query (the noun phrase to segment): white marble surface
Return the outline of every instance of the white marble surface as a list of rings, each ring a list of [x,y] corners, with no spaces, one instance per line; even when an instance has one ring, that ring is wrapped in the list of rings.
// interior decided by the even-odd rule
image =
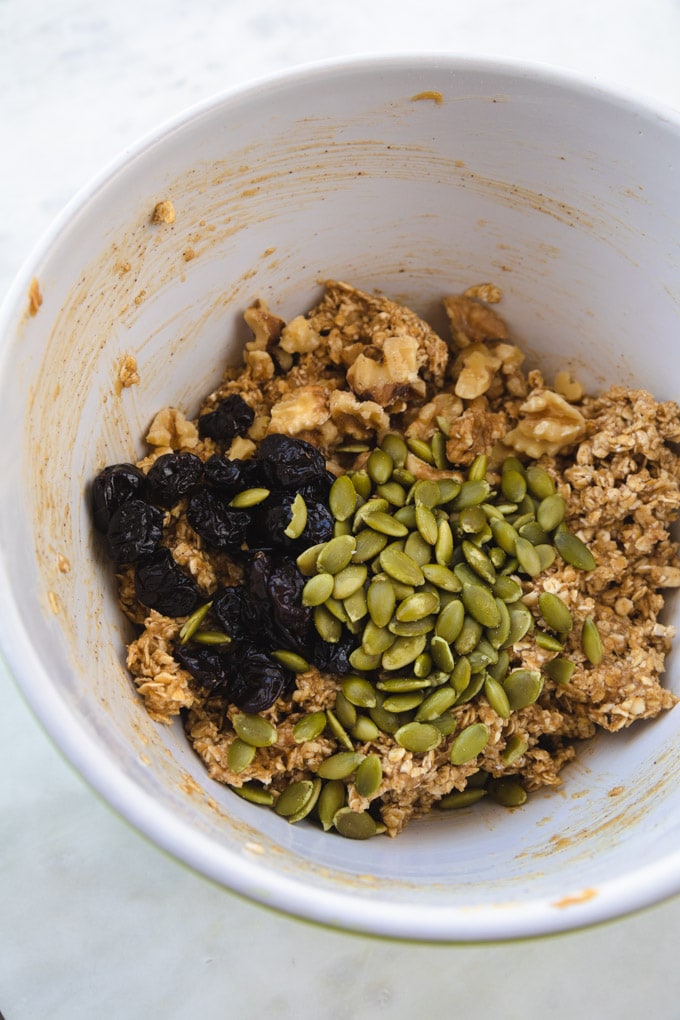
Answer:
[[[680,978],[677,965],[678,899],[597,930],[507,946],[435,947],[392,944],[322,930],[268,913],[212,885],[159,852],[111,812],[66,765],[38,727],[1,666],[2,708],[0,715],[0,1009],[6,1020],[84,1020],[96,1016],[126,1020],[276,1016],[349,1020],[378,1017],[562,1018],[680,1018]],[[0,294],[55,213],[102,165],[160,121],[226,87],[305,61],[362,52],[424,50],[525,59],[574,71],[680,109],[680,1],[676,0],[423,0],[347,0],[341,5],[303,0],[121,0],[111,5],[94,0],[0,0],[0,142],[2,174],[0,229]]]

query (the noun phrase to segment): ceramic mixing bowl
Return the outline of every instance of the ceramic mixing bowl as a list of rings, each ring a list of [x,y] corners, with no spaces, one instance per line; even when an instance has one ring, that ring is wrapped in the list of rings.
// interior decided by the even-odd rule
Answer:
[[[680,395],[680,184],[680,120],[592,85],[529,68],[432,56],[348,60],[302,69],[222,95],[178,118],[129,151],[70,204],[24,266],[2,310],[0,360],[0,638],[9,669],[55,743],[106,801],[156,843],[216,882],[274,908],[341,928],[397,937],[460,941],[501,939],[561,931],[621,915],[680,891],[680,711],[612,736],[603,734],[583,746],[560,791],[535,794],[522,810],[508,811],[483,803],[474,811],[434,815],[413,824],[395,840],[343,841],[304,823],[293,825],[211,781],[186,743],[181,726],[156,725],[145,712],[123,664],[127,627],[117,607],[113,579],[93,533],[85,491],[100,466],[141,456],[141,439],[155,411],[171,403],[193,415],[245,338],[241,313],[258,296],[284,318],[312,306],[324,278],[339,278],[404,301],[437,324],[441,296],[490,279],[504,289],[503,312],[530,355],[549,372],[570,366],[589,387],[614,382],[644,386],[662,400]],[[136,358],[140,382],[121,389],[117,371],[126,354]],[[159,200],[171,200],[177,217],[171,226],[150,223]],[[679,658],[669,658],[666,683],[680,693]],[[665,621],[678,619],[680,602],[670,599]]]

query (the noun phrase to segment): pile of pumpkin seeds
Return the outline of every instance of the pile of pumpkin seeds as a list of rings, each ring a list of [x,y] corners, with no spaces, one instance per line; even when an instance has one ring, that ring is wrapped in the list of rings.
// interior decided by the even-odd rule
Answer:
[[[503,461],[496,489],[487,481],[487,456],[478,455],[464,476],[446,461],[446,431],[438,430],[429,443],[390,433],[368,454],[364,468],[338,476],[330,489],[329,505],[336,523],[333,539],[302,552],[296,563],[306,579],[302,602],[312,608],[315,629],[326,642],[338,642],[346,629],[359,639],[349,659],[354,672],[344,677],[333,708],[300,717],[293,733],[297,743],[313,741],[327,731],[340,749],[321,763],[312,779],[295,781],[278,796],[252,780],[235,791],[252,801],[270,805],[291,823],[310,816],[348,838],[367,838],[386,829],[369,811],[352,811],[346,802],[349,782],[368,801],[378,796],[383,779],[379,755],[358,750],[387,733],[400,746],[417,755],[432,752],[449,737],[448,760],[455,765],[470,763],[483,753],[490,736],[486,725],[477,721],[458,732],[454,708],[483,696],[502,720],[539,699],[546,675],[559,684],[568,684],[575,664],[561,653],[573,626],[572,614],[559,596],[543,590],[537,598],[537,619],[522,599],[531,582],[560,558],[574,567],[589,572],[597,566],[590,550],[565,524],[566,504],[546,470],[510,455]],[[489,780],[482,770],[463,791],[454,791],[438,802],[442,809],[465,807],[490,794],[498,803],[512,808],[523,803],[527,793],[513,776]],[[252,762],[256,749],[276,742],[276,728],[262,717],[243,715],[234,721],[237,736],[229,748],[229,767],[240,772]],[[540,670],[511,667],[512,646],[528,637],[553,655]],[[594,621],[588,618],[580,636],[585,659],[596,665],[602,660],[602,643]],[[439,480],[419,480],[405,467],[410,453],[441,470]],[[517,735],[509,739],[502,758],[511,767],[527,751],[527,743]],[[283,649],[275,655],[298,673],[309,667],[301,657]]]

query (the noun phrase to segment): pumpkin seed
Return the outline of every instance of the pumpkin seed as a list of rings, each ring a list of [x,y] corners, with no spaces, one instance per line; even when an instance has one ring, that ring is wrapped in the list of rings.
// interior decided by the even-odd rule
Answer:
[[[339,601],[332,596],[330,596],[324,603],[325,608],[337,619],[346,626],[349,626],[351,621],[343,603]]]
[[[535,546],[536,553],[538,554],[540,563],[541,571],[542,572],[548,569],[556,559],[556,552],[553,546],[549,544],[539,544]]]
[[[459,593],[462,589],[462,583],[456,575],[448,566],[438,563],[433,564],[431,563],[422,565],[422,572],[425,579],[444,591]]]
[[[447,437],[440,431],[434,433],[431,439],[431,447],[432,455],[434,460],[435,466],[441,470],[444,470],[450,465],[446,453]]]
[[[455,650],[458,655],[469,655],[476,647],[482,635],[483,627],[480,623],[471,616],[466,616],[463,623],[460,633],[454,642],[454,646]]]
[[[431,671],[433,666],[432,659],[428,652],[423,652],[414,660],[413,667],[414,675],[418,678],[426,678]]]
[[[199,630],[194,634],[193,639],[196,643],[206,645],[225,645],[231,642],[231,637],[222,631],[217,631]]]
[[[559,684],[565,685],[569,683],[573,674],[576,665],[568,659],[558,657],[545,663],[543,667],[545,673],[555,682]]]
[[[307,524],[307,508],[306,503],[302,495],[299,492],[294,498],[291,507],[291,519],[288,525],[284,530],[284,534],[291,539],[296,539],[301,536]]]
[[[318,776],[323,779],[339,780],[347,778],[352,774],[363,759],[363,755],[357,752],[348,750],[341,751],[323,760],[319,765],[316,771]]]
[[[542,500],[555,493],[555,484],[551,476],[543,469],[535,465],[531,465],[526,468],[525,474],[527,482],[527,486],[532,495]]]
[[[457,720],[455,716],[452,712],[445,712],[440,716],[430,721],[431,725],[435,726],[444,738],[449,736],[457,729]]]
[[[378,737],[380,732],[374,721],[369,716],[359,715],[356,722],[350,731],[352,737],[359,743],[365,743],[375,741]]]
[[[316,573],[317,569],[317,560],[320,552],[325,547],[326,543],[319,543],[310,547],[299,555],[296,559],[296,564],[303,576],[310,576]]]
[[[440,493],[440,505],[445,505],[451,503],[459,493],[461,488],[461,483],[458,479],[449,477],[439,478],[438,482]]]
[[[339,744],[346,748],[347,751],[354,751],[354,746],[349,735],[337,717],[334,711],[327,709],[326,712],[328,727],[332,734]]]
[[[382,570],[391,577],[405,584],[419,586],[423,584],[425,580],[421,567],[413,560],[403,552],[388,546],[380,553],[379,560]]]
[[[395,537],[400,537],[408,535],[408,530],[407,526],[386,512],[377,510],[366,514],[363,519],[364,523],[370,528],[382,534]]]
[[[366,600],[369,615],[376,627],[383,627],[387,625],[392,617],[396,604],[396,597],[393,585],[388,579],[376,577],[371,582],[366,593]]]
[[[376,705],[369,709],[369,716],[382,732],[393,735],[401,725],[401,721],[398,715],[383,708],[383,697],[381,697]]]
[[[421,690],[401,693],[390,693],[383,703],[383,708],[387,711],[400,715],[405,712],[409,712],[419,706],[425,697]]]
[[[509,611],[505,603],[501,599],[495,598],[496,604],[500,617],[500,622],[494,627],[486,627],[487,638],[492,647],[497,650],[503,646],[509,637],[511,624]]]
[[[303,743],[315,740],[322,734],[326,726],[327,720],[325,711],[317,711],[305,715],[298,719],[293,728],[293,736],[296,743]]]
[[[425,634],[409,637],[398,637],[390,649],[383,653],[381,661],[383,669],[392,670],[403,668],[413,662],[425,648],[427,641]]]
[[[480,577],[489,584],[493,584],[496,578],[496,572],[492,562],[486,554],[473,543],[467,539],[462,542],[462,549],[465,559],[472,570]]]
[[[270,652],[270,657],[274,659],[290,671],[296,673],[302,673],[310,670],[310,664],[303,657],[298,654],[288,650],[281,649]]]
[[[397,620],[401,622],[415,621],[423,619],[431,614],[438,613],[440,606],[440,601],[437,593],[426,591],[418,591],[404,599],[397,607],[395,615]]]
[[[498,654],[497,650],[483,637],[482,637],[475,648],[469,653],[468,657],[471,667],[472,672],[475,673],[481,670],[486,670],[487,667],[497,662]]]
[[[258,781],[250,781],[245,783],[240,787],[234,786],[230,786],[231,790],[243,799],[252,803],[264,806],[272,806],[274,802],[274,797],[271,791],[267,790]]]
[[[490,589],[482,584],[470,585],[464,583],[462,594],[462,601],[467,613],[483,627],[493,628],[499,626],[501,619],[501,614],[496,599]]]
[[[492,587],[494,595],[506,603],[512,603],[517,601],[521,598],[523,591],[521,584],[515,579],[511,577],[503,575],[498,575]]]
[[[543,679],[539,670],[519,669],[510,673],[505,679],[503,685],[511,710],[516,711],[535,703],[541,693],[543,685]]]
[[[395,467],[392,478],[407,489],[411,487],[416,481],[415,476],[409,471],[402,467]]]
[[[342,726],[348,731],[356,722],[357,716],[356,708],[345,696],[341,689],[336,695],[334,711],[335,715]]]
[[[395,741],[402,747],[414,753],[426,753],[435,749],[441,742],[443,736],[437,728],[428,723],[417,722],[413,721],[403,725],[394,734]]]
[[[583,651],[587,659],[592,665],[596,666],[600,664],[603,658],[604,653],[600,634],[596,624],[592,617],[587,617],[584,621],[582,629],[581,640]]]
[[[351,560],[355,563],[364,563],[375,558],[386,547],[388,539],[387,536],[366,527],[355,535],[356,546]]]
[[[402,523],[410,530],[415,528],[415,505],[405,505],[393,513],[394,518]]]
[[[539,631],[534,631],[534,639],[538,647],[548,651],[554,651],[558,652],[562,650],[564,646],[562,642],[554,635],[547,632]]]
[[[369,477],[375,484],[380,485],[388,482],[392,474],[394,467],[394,463],[391,457],[385,450],[378,447],[373,450],[369,455],[366,465],[366,469]]]
[[[507,765],[513,765],[525,754],[528,749],[528,742],[518,734],[512,734],[508,739],[504,750],[501,755],[503,762]]]
[[[180,644],[185,644],[191,639],[198,629],[212,606],[212,600],[201,606],[190,615],[180,629],[178,636]]]
[[[329,573],[319,573],[309,579],[305,584],[302,591],[302,603],[304,606],[313,607],[322,605],[333,593],[334,589],[334,577]]]
[[[301,780],[292,783],[281,792],[274,806],[275,813],[283,817],[287,817],[297,815],[308,803],[311,799],[314,791],[314,783],[310,780]]]
[[[481,453],[476,456],[469,467],[467,476],[469,480],[476,481],[485,479],[488,466],[488,459],[486,454]]]
[[[549,540],[547,533],[541,527],[536,520],[531,520],[520,527],[518,532],[521,537],[527,539],[535,547],[539,545],[547,544]]]
[[[566,530],[557,529],[553,539],[555,547],[565,562],[581,570],[589,572],[597,568],[597,563],[592,553],[585,544],[574,534]]]
[[[486,668],[488,673],[500,682],[503,682],[508,672],[509,666],[509,656],[507,650],[501,649],[498,652],[498,659],[496,663],[489,663]]]
[[[437,668],[449,674],[453,670],[455,662],[449,643],[442,637],[438,636],[434,636],[430,642],[430,651],[434,662]]]
[[[442,715],[452,707],[456,699],[456,693],[453,688],[448,686],[438,688],[427,695],[421,703],[416,712],[415,719],[416,722],[432,722]]]
[[[399,621],[395,619],[391,620],[388,626],[388,630],[395,635],[404,638],[430,634],[433,629],[435,621],[434,616],[426,616],[422,620],[410,621]]]
[[[566,503],[563,497],[558,493],[552,493],[541,500],[537,508],[536,515],[538,524],[547,532],[552,531],[560,525],[564,519],[566,511]]]
[[[239,737],[235,737],[229,746],[227,754],[227,764],[229,769],[235,773],[239,773],[243,771],[251,765],[256,753],[256,748],[251,744],[245,742]]]
[[[333,824],[340,835],[346,838],[361,840],[371,838],[383,830],[367,811],[357,812],[348,807],[342,807],[336,813],[333,820]]]
[[[527,800],[527,793],[523,786],[517,781],[508,777],[503,777],[489,782],[487,789],[490,797],[497,803],[502,806],[510,808],[522,806]]]
[[[536,577],[541,571],[541,561],[532,543],[527,539],[518,534],[515,544],[515,554],[523,571],[531,577]]]
[[[349,565],[356,547],[356,538],[352,535],[342,535],[329,540],[320,551],[317,558],[317,571],[335,575]]]
[[[315,628],[320,637],[325,641],[332,644],[336,643],[340,640],[342,633],[342,623],[323,605],[317,605],[313,611],[313,620]]]
[[[365,625],[362,635],[362,648],[370,655],[381,655],[394,645],[397,636],[385,627],[380,628],[375,625],[371,619]]]
[[[452,765],[462,765],[476,758],[486,748],[489,738],[489,731],[486,725],[482,723],[473,723],[461,731],[454,740],[451,746],[449,758]]]
[[[504,496],[508,501],[518,503],[524,498],[527,488],[527,482],[523,472],[511,468],[508,470],[503,470],[501,478],[501,490]]]
[[[385,692],[385,701],[382,703],[386,706],[388,693],[404,693],[416,691],[420,692],[430,686],[429,678],[407,677],[386,677],[378,680],[376,686],[378,690]]]
[[[406,441],[408,449],[418,458],[433,466],[435,462],[430,445],[424,440],[414,437],[408,437]]]
[[[381,443],[382,450],[389,455],[394,465],[398,468],[402,468],[405,464],[408,453],[408,448],[402,437],[393,433],[387,433],[384,437]]]
[[[457,694],[462,694],[466,689],[470,682],[472,672],[469,660],[466,656],[460,656],[457,660],[451,673],[450,680],[451,685]]]
[[[370,798],[374,796],[378,791],[382,782],[383,775],[381,761],[377,754],[368,754],[357,768],[354,783],[358,793],[363,797]]]
[[[408,537],[404,546],[404,552],[421,567],[429,563],[432,551],[431,547],[422,536],[419,531],[413,531]]]
[[[349,675],[343,678],[341,685],[342,692],[347,700],[352,704],[358,707],[365,708],[369,708],[375,706],[377,702],[376,694],[372,684],[366,679],[362,677]]]
[[[355,511],[357,503],[357,490],[348,475],[341,475],[332,483],[329,494],[329,507],[336,521],[345,521],[351,518]]]
[[[510,633],[506,641],[502,647],[509,648],[519,643],[526,635],[533,625],[533,618],[529,609],[522,603],[515,603],[508,606],[508,610],[510,617]]]
[[[368,614],[367,595],[363,588],[359,588],[354,593],[343,600],[343,607],[350,621],[355,623],[363,619]]]
[[[235,508],[249,508],[258,505],[266,500],[270,494],[270,490],[265,488],[251,488],[243,490],[235,495],[229,502],[229,506]]]
[[[473,805],[486,796],[487,791],[483,788],[467,788],[462,791],[454,791],[442,797],[437,803],[437,808],[443,810],[451,810],[462,809]]]
[[[371,494],[372,484],[371,480],[365,470],[358,470],[350,474],[351,481],[359,497],[364,500],[368,500]]]
[[[274,725],[265,718],[255,714],[237,713],[232,720],[235,731],[242,741],[256,748],[272,746],[276,742],[277,736],[277,731]]]
[[[352,563],[334,575],[334,584],[332,593],[334,598],[341,601],[353,595],[357,590],[363,586],[367,576],[367,568],[365,564],[356,563]]]
[[[486,479],[468,479],[462,483],[459,492],[452,501],[452,505],[455,510],[461,510],[467,507],[478,505],[484,503],[487,499],[492,489]]]
[[[465,608],[462,602],[458,599],[454,599],[445,606],[440,612],[435,625],[434,631],[435,635],[450,644],[454,643],[460,635],[463,626],[465,615]]]
[[[317,803],[317,814],[325,833],[333,827],[333,819],[337,812],[346,804],[346,785],[340,780],[329,780],[323,784]]]
[[[438,534],[438,526],[437,521],[431,509],[422,504],[416,504],[415,513],[416,526],[420,535],[428,545],[434,546],[437,540]]]
[[[489,704],[499,717],[506,719],[510,718],[511,710],[509,700],[506,692],[501,684],[491,676],[487,674],[484,685],[484,692]]]
[[[438,525],[438,533],[434,548],[436,564],[446,569],[452,558],[454,546],[453,535],[449,522],[446,520],[441,520]]]
[[[381,485],[376,488],[376,494],[387,501],[390,505],[395,506],[400,508],[404,506],[406,502],[406,492],[403,486],[396,481],[393,480]]]
[[[462,693],[458,695],[456,702],[456,706],[470,702],[480,693],[483,688],[486,675],[485,671],[481,670],[476,673],[472,670],[472,665],[470,665],[472,675],[469,683]]]
[[[381,661],[381,655],[368,653],[361,647],[353,650],[349,657],[349,662],[352,667],[363,672],[370,672],[379,668]]]

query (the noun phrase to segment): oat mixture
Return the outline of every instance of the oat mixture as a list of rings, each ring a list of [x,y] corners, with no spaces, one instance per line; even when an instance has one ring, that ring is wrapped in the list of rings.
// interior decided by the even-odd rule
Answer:
[[[443,299],[451,335],[442,338],[409,308],[331,280],[316,308],[285,323],[258,301],[244,313],[253,338],[193,421],[176,408],[160,410],[147,432],[148,455],[120,481],[106,468],[95,494],[95,520],[117,565],[121,606],[140,632],[128,648],[127,665],[151,718],[167,724],[180,715],[189,740],[211,777],[294,822],[304,818],[355,839],[385,831],[391,836],[434,807],[463,807],[488,794],[505,806],[519,805],[533,789],[561,784],[561,769],[598,727],[614,732],[672,707],[677,699],[660,682],[673,633],[659,618],[666,590],[680,586],[679,550],[668,531],[680,508],[680,411],[674,402],[657,403],[648,392],[617,387],[590,396],[565,372],[548,384],[536,367],[526,371],[522,352],[496,308],[502,293],[489,283]],[[298,486],[267,511],[275,487],[247,471],[270,451],[269,472],[278,472],[281,436],[311,445],[325,461],[321,489]],[[240,660],[229,656],[230,621],[244,618],[234,593],[248,588],[256,603],[284,573],[294,617],[289,642],[286,618],[267,645],[262,630],[281,608],[272,602],[240,643]],[[286,570],[276,575],[270,562],[280,554],[261,537],[279,518],[288,529]],[[320,551],[340,536],[355,556],[327,571],[317,564]],[[384,550],[414,559],[424,577],[401,577]],[[381,548],[357,570],[355,540],[363,531]],[[223,506],[248,529],[224,538]],[[224,476],[237,464],[241,495],[234,498]],[[177,482],[177,453],[192,470]],[[382,516],[366,521],[370,502]],[[252,517],[257,517],[260,537],[252,539]],[[162,591],[167,581],[175,592],[168,602]],[[307,646],[295,640],[306,627]]]

